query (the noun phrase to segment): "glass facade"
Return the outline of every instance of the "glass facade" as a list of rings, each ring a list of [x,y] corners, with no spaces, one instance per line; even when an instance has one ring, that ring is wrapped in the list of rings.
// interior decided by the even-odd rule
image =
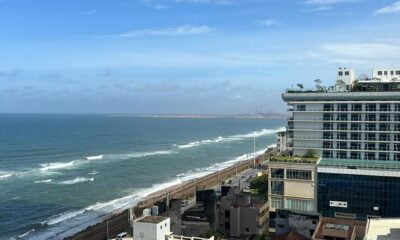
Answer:
[[[400,178],[394,177],[355,175],[324,173],[318,173],[318,183],[317,187],[318,197],[318,212],[325,217],[333,217],[337,214],[344,213],[355,214],[356,218],[360,220],[365,220],[367,216],[394,217],[400,217]],[[338,202],[343,202],[347,203],[347,207],[338,207],[331,201]]]

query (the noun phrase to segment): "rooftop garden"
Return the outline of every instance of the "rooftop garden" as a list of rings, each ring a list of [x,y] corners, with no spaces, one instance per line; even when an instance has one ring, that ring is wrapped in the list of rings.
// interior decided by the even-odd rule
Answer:
[[[319,159],[319,158],[313,150],[309,150],[304,156],[291,156],[284,154],[275,154],[270,157],[270,161],[273,162],[279,162],[298,163],[307,163],[316,164]]]

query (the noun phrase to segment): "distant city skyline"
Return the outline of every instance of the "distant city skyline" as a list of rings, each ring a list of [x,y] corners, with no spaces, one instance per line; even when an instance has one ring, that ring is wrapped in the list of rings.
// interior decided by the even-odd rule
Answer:
[[[289,1],[267,0],[88,0],[53,1],[49,0],[0,0],[0,112],[82,113],[173,114],[227,114],[250,113],[257,110],[285,113],[286,108],[280,97],[284,89],[301,82],[306,88],[314,85],[313,79],[320,78],[323,85],[333,85],[335,78],[337,65],[355,67],[357,77],[362,73],[370,74],[373,67],[400,66],[400,1],[386,0],[296,0]]]

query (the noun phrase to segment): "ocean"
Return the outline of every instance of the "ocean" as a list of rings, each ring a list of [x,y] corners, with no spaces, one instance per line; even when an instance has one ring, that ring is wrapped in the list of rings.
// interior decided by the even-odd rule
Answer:
[[[24,114],[0,114],[0,239],[61,239],[104,219],[110,212],[130,206],[146,195],[159,189],[217,171],[252,156],[253,150],[253,138],[256,138],[256,151],[260,153],[276,142],[276,134],[285,124],[284,119],[186,118],[155,118],[103,115]]]

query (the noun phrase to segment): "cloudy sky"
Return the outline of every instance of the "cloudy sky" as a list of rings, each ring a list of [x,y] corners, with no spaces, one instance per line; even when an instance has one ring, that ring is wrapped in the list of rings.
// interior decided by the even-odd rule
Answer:
[[[79,113],[247,113],[256,110],[285,112],[285,106],[279,97],[284,89],[300,82],[311,88],[314,79],[319,78],[327,85],[333,84],[337,65],[355,67],[357,75],[371,72],[372,67],[400,65],[400,1],[387,0],[58,0],[0,0],[0,112],[56,112]]]

